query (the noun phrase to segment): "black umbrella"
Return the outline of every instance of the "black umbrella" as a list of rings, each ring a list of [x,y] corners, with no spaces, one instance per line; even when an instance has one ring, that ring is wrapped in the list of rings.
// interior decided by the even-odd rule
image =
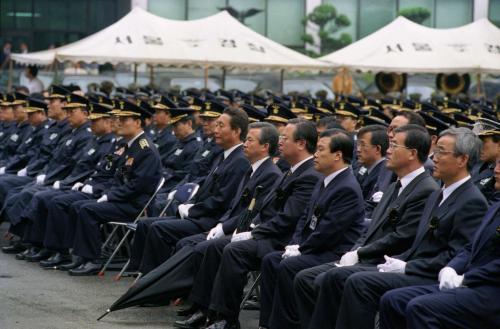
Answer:
[[[249,230],[250,228],[251,223],[254,216],[254,210],[257,198],[263,189],[263,186],[260,185],[256,187],[253,197],[248,207],[245,211],[241,213],[237,227],[237,233],[245,232]]]
[[[185,295],[189,292],[193,284],[194,279],[193,256],[193,246],[185,246],[162,264],[141,278],[123,295],[102,315],[98,319],[98,321],[111,312],[129,307],[147,304],[165,304],[169,303],[171,299]]]

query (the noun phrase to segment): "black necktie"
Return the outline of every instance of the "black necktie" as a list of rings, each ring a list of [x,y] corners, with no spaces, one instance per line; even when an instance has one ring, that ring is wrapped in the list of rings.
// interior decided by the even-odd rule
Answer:
[[[434,215],[434,214],[439,207],[441,202],[443,199],[443,189],[441,189],[437,199],[433,207],[433,209],[431,213],[431,216]]]
[[[398,179],[396,182],[395,188],[391,197],[389,204],[393,203],[396,198],[398,197],[400,189],[401,189],[402,185],[401,186],[401,181]]]

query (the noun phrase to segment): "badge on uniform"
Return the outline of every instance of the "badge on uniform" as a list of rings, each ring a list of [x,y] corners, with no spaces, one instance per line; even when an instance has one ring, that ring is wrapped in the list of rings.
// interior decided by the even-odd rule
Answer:
[[[480,181],[480,185],[484,186],[485,185],[494,177],[488,177],[486,178],[485,178],[481,180]]]
[[[94,152],[95,154],[95,149],[93,148],[89,150],[88,153],[89,156],[93,154]]]
[[[32,139],[32,137],[28,138],[25,142],[25,144],[27,144],[31,143]]]
[[[68,139],[70,140],[67,140],[65,145],[67,146],[71,145],[72,141],[72,139]]]
[[[11,135],[10,139],[14,142],[16,142],[18,140],[19,136],[16,134],[12,134],[14,135]]]
[[[147,140],[145,139],[141,139],[139,142],[139,144],[142,150],[143,149],[148,148],[149,146],[149,144]]]
[[[124,153],[125,149],[126,148],[122,147],[120,148],[116,151],[113,153],[115,154],[119,156],[120,156]]]
[[[358,174],[362,176],[366,174],[368,170],[366,167],[361,167],[358,172]]]
[[[125,164],[127,166],[132,166],[134,159],[135,158],[128,158]]]
[[[0,137],[3,136],[4,132],[0,132]]]
[[[210,150],[205,150],[202,154],[202,155],[200,156],[205,157],[210,153]]]
[[[57,133],[52,133],[49,138],[50,140],[54,140],[58,135]]]
[[[183,149],[177,149],[174,154],[175,156],[179,156],[183,151]]]
[[[319,207],[317,206],[315,206],[309,227],[311,230],[315,230],[316,226],[317,226],[318,218],[320,217],[321,213],[321,211]]]

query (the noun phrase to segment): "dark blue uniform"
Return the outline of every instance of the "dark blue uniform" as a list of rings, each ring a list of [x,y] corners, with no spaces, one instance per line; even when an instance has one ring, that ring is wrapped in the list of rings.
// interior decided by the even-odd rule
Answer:
[[[496,192],[494,186],[495,182],[494,175],[494,171],[495,163],[477,163],[473,168],[471,172],[471,176],[475,185],[476,185],[483,194],[487,200],[494,202],[495,194]]]
[[[112,221],[133,221],[143,207],[154,192],[161,179],[161,161],[157,150],[145,135],[140,135],[125,152],[125,163],[118,168],[115,177],[115,183],[105,194],[108,200],[104,202],[88,201],[80,206],[75,228],[75,238],[73,246],[73,254],[89,260],[95,260],[100,256],[101,239],[100,224]]]
[[[475,235],[473,240],[446,265],[456,270],[458,275],[464,275],[463,287],[440,291],[438,285],[408,287],[391,290],[382,296],[380,307],[380,329],[395,328],[437,328],[447,327],[472,329],[495,328],[500,328],[500,302],[498,298],[500,294],[500,203],[496,203],[488,211]]]
[[[60,188],[56,189],[49,187],[45,187],[45,189],[35,193],[28,206],[21,214],[21,219],[28,221],[29,224],[25,230],[24,241],[36,245],[41,245],[44,239],[46,225],[47,209],[47,205],[55,196],[59,195],[63,192],[68,190],[77,182],[81,182],[94,173],[97,163],[103,160],[106,155],[110,152],[115,140],[114,135],[111,133],[103,136],[94,138],[86,147],[80,160],[69,175],[59,182]]]
[[[16,130],[11,134],[5,142],[2,149],[0,149],[0,156],[1,160],[0,163],[2,166],[6,164],[10,158],[16,155],[18,147],[24,143],[27,139],[33,132],[33,128],[28,121],[24,121],[16,126]]]
[[[158,150],[160,157],[163,163],[174,148],[177,142],[177,138],[175,136],[172,131],[172,126],[168,126],[161,130],[154,128],[154,133],[152,137],[152,141]]]

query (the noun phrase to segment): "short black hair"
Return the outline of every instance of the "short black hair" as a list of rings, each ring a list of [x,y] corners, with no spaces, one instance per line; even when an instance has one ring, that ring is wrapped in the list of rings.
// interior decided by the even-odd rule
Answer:
[[[408,148],[417,150],[417,156],[420,163],[423,164],[425,163],[428,157],[431,145],[431,137],[427,130],[423,127],[419,125],[413,124],[409,124],[396,128],[393,133],[405,133],[406,135],[404,143],[404,146]]]
[[[319,119],[316,124],[317,127],[326,127],[331,123],[336,123],[336,118],[333,116],[324,116]]]
[[[288,121],[288,124],[295,125],[295,130],[293,136],[295,141],[302,140],[306,141],[306,149],[308,153],[312,154],[316,151],[317,139],[318,139],[317,134],[316,125],[311,122],[301,118],[295,118]]]
[[[195,119],[193,115],[189,115],[187,116],[182,118],[178,121],[175,123],[180,122],[192,121],[191,122],[193,129],[195,129]]]
[[[387,134],[387,128],[381,125],[370,125],[360,129],[357,135],[360,137],[367,133],[371,133],[370,143],[375,146],[380,146],[382,156],[385,156],[389,145],[389,140]]]
[[[396,116],[402,116],[404,117],[408,120],[408,124],[412,124],[424,127],[425,129],[426,125],[425,120],[417,113],[409,111],[401,111],[396,114]]]
[[[352,139],[344,130],[338,129],[328,129],[320,134],[320,138],[327,137],[331,138],[329,146],[330,148],[330,152],[333,153],[339,151],[341,152],[344,163],[350,164],[352,160],[354,148],[354,143]]]
[[[249,125],[248,129],[260,129],[259,144],[269,144],[269,156],[273,156],[277,155],[279,138],[279,133],[276,127],[270,123],[266,122],[254,122]]]
[[[28,69],[31,75],[34,75],[32,76],[36,77],[38,73],[38,69],[35,65],[32,65],[28,66]]]
[[[248,130],[249,119],[247,114],[244,110],[236,108],[232,108],[228,107],[223,111],[223,114],[227,114],[230,118],[230,125],[233,130],[241,129],[240,130],[240,140],[243,141],[245,140]]]

